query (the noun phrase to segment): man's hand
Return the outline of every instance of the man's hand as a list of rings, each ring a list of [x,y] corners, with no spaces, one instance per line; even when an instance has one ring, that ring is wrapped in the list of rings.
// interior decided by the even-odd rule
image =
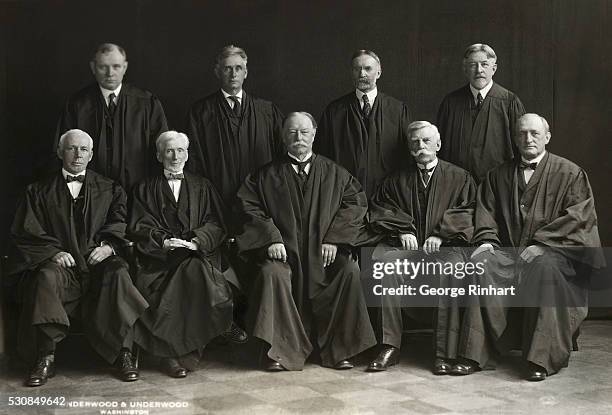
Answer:
[[[323,243],[322,246],[322,250],[323,266],[326,267],[333,263],[336,257],[337,251],[337,246],[333,244],[329,244]]]
[[[53,256],[51,260],[55,263],[65,268],[68,268],[76,266],[76,263],[74,259],[70,253],[61,251],[63,252],[59,252]]]
[[[544,249],[542,246],[534,245],[530,245],[532,246],[528,246],[520,255],[520,258],[526,262],[531,263],[535,258],[544,254]]]
[[[87,264],[91,265],[95,265],[105,260],[105,259],[113,254],[113,248],[109,245],[104,245],[94,249],[88,257]]]
[[[471,259],[483,252],[487,251],[491,253],[492,255],[494,252],[494,248],[492,244],[488,243],[483,243],[485,244],[480,245],[472,254],[470,258]]]
[[[275,244],[271,244],[268,248],[268,254],[269,258],[279,260],[283,262],[286,262],[287,258],[287,254],[283,243],[273,243]]]
[[[423,246],[423,250],[427,255],[432,254],[435,252],[439,252],[440,248],[442,244],[442,239],[436,236],[429,236],[425,241]]]
[[[411,234],[400,234],[400,239],[403,249],[408,250],[418,250],[418,243],[415,235]]]
[[[164,250],[172,250],[178,248],[184,248],[192,250],[196,250],[198,249],[197,245],[193,242],[184,240],[179,238],[170,238],[165,240],[164,241],[164,247],[163,245]]]

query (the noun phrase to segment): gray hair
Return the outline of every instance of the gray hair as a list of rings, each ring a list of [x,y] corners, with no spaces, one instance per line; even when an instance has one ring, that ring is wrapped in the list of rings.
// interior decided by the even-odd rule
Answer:
[[[93,149],[93,140],[91,136],[86,132],[82,130],[78,129],[70,129],[60,136],[58,143],[58,151],[62,149],[63,149],[64,143],[66,138],[71,135],[84,136],[88,138],[90,148]]]
[[[189,140],[186,134],[179,132],[171,130],[172,131],[167,131],[160,134],[155,143],[156,149],[158,153],[162,151],[162,146],[168,141],[176,138],[184,140],[186,144],[186,148],[190,147],[189,146]]]
[[[374,52],[370,50],[362,49],[356,51],[352,54],[351,61],[351,62],[356,58],[364,55],[372,57],[378,64],[382,69],[381,61],[378,55]]]
[[[549,124],[546,119],[538,114],[534,113],[524,113],[517,121],[517,126],[523,118],[529,116],[533,116],[538,117],[541,121],[545,130],[545,133],[550,133],[550,129]]]
[[[247,64],[248,58],[245,50],[237,46],[233,45],[226,45],[220,51],[216,58],[215,67],[215,71],[218,71],[220,69],[222,61],[228,57],[236,55],[241,57],[245,61],[245,65]]]
[[[103,43],[98,46],[95,51],[92,57],[91,62],[95,62],[98,55],[108,53],[114,50],[117,50],[124,58],[127,62],[127,56],[126,52],[124,48],[116,44],[112,43]]]
[[[311,122],[314,129],[318,128],[317,127],[317,124],[315,119],[310,113],[303,111],[295,111],[287,114],[287,116],[283,119],[282,123],[282,127],[284,130],[286,122],[291,118],[297,115],[301,115],[307,117]]]
[[[427,128],[432,130],[436,138],[440,141],[440,134],[437,127],[433,124],[427,121],[413,121],[408,125],[407,129],[408,133],[408,137],[411,138],[416,131]]]
[[[494,51],[489,45],[480,43],[476,43],[469,46],[465,51],[463,57],[464,63],[468,59],[471,54],[478,52],[484,52],[487,56],[487,58],[492,59],[496,61],[497,60],[497,56]]]

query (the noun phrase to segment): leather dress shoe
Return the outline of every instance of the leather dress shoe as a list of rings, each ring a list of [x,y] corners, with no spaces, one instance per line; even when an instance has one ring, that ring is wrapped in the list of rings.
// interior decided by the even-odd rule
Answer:
[[[464,376],[473,374],[473,373],[481,370],[477,363],[478,362],[473,361],[469,359],[462,359],[460,358],[451,368],[450,374],[456,376]]]
[[[432,371],[434,375],[447,375],[451,373],[452,367],[451,363],[445,359],[441,358],[436,358],[434,361],[433,369]]]
[[[176,378],[185,378],[187,375],[187,371],[179,362],[176,358],[163,358],[161,362],[161,368],[164,373],[171,377]]]
[[[265,368],[266,371],[271,372],[276,372],[285,371],[286,369],[278,362],[274,360],[268,358],[268,362]]]
[[[29,374],[29,376],[25,383],[28,386],[34,387],[41,386],[47,383],[48,378],[51,378],[55,376],[55,364],[51,357],[43,356],[38,358],[34,366]]]
[[[119,371],[119,377],[122,381],[127,382],[135,381],[139,379],[139,371],[135,363],[132,355],[129,350],[125,349],[120,351],[120,354],[117,360],[116,364]]]
[[[387,346],[382,349],[374,360],[372,360],[367,369],[367,371],[386,371],[389,367],[399,363],[400,351],[398,348],[391,346]]]
[[[349,360],[347,359],[343,359],[345,360],[341,360],[334,365],[333,368],[337,370],[348,370],[354,368],[354,364]]]
[[[230,327],[227,331],[222,334],[222,337],[226,340],[235,343],[242,344],[248,342],[248,336],[246,332],[241,328],[233,322],[232,322]]]
[[[534,382],[541,381],[545,380],[547,377],[547,371],[545,368],[530,362],[529,361],[526,379],[526,380]]]

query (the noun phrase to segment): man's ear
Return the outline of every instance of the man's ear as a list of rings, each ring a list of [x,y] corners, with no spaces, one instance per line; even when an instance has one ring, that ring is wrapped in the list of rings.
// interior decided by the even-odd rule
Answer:
[[[94,61],[90,61],[89,64],[91,70],[93,75],[95,76],[95,63]]]

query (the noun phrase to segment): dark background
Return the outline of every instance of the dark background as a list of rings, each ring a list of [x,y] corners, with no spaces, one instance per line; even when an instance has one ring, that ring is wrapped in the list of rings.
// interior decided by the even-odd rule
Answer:
[[[182,130],[189,104],[218,88],[212,69],[215,55],[222,46],[231,43],[244,47],[249,55],[246,91],[275,102],[283,111],[306,110],[318,117],[327,103],[350,90],[350,53],[364,47],[376,51],[382,59],[383,72],[378,88],[408,103],[415,118],[433,121],[442,96],[464,84],[460,60],[467,45],[478,42],[490,43],[498,55],[498,69],[494,80],[518,94],[529,112],[538,112],[550,121],[553,137],[548,149],[581,165],[589,175],[595,193],[603,243],[608,246],[612,241],[612,197],[608,192],[612,169],[609,164],[612,110],[608,97],[612,95],[611,0],[548,0],[470,1],[448,0],[412,1],[273,1],[239,0],[214,2],[202,1],[54,1],[0,1],[0,132],[3,144],[3,199],[0,214],[0,231],[6,236],[17,199],[25,185],[38,177],[38,166],[51,149],[56,121],[67,96],[93,80],[87,63],[96,45],[109,40],[127,49],[129,65],[126,80],[154,92],[162,100],[172,129]],[[0,238],[4,249],[7,238]]]

